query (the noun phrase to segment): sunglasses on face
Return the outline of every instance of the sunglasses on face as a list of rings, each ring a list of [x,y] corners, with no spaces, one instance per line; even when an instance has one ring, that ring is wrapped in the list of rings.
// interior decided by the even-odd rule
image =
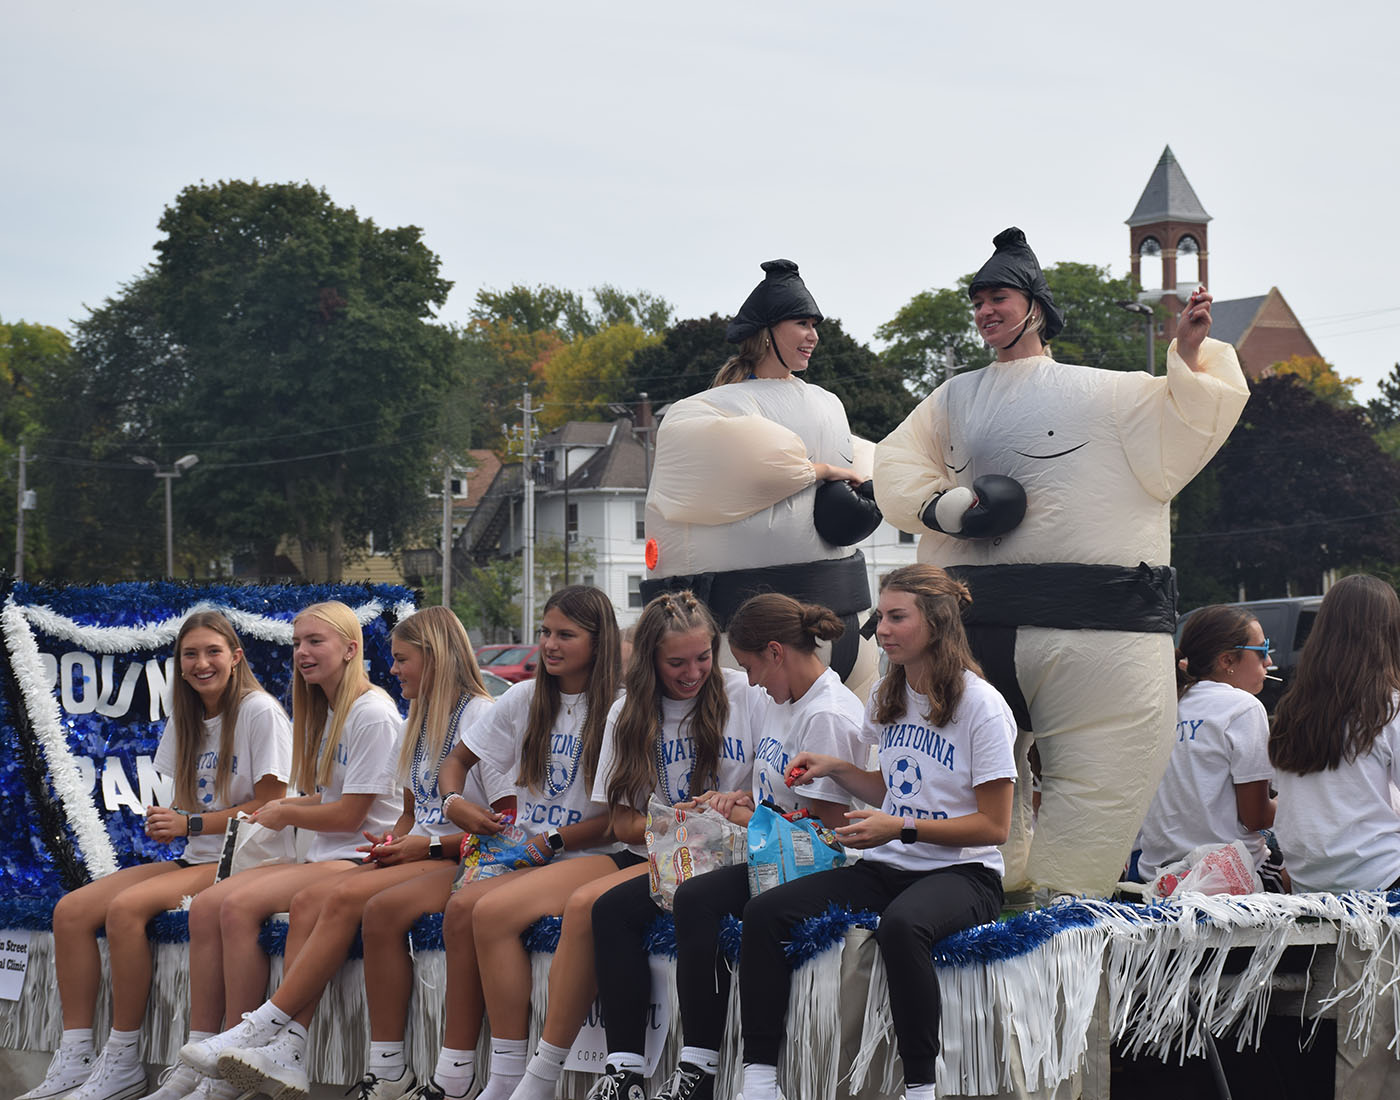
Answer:
[[[1258,646],[1250,645],[1242,645],[1231,648],[1238,650],[1245,650],[1257,652],[1264,656],[1271,652],[1272,648],[1270,639],[1265,638],[1263,644]]]

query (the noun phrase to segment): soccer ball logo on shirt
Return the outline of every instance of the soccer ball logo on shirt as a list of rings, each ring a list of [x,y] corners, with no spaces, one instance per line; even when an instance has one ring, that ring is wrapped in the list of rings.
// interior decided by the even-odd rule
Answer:
[[[890,791],[899,797],[908,798],[918,793],[922,785],[922,775],[917,761],[909,756],[902,756],[894,760],[887,775],[887,781]]]

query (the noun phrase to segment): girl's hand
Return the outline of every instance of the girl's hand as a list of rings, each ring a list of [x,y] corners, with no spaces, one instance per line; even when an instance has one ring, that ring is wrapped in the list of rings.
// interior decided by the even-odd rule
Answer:
[[[838,480],[845,481],[854,486],[860,486],[866,479],[852,469],[818,462],[813,464],[816,479],[820,481],[831,481]]]
[[[161,843],[169,843],[175,838],[187,835],[188,820],[185,815],[167,807],[151,806],[146,808],[145,832],[151,839]]]
[[[1177,352],[1192,371],[1199,371],[1198,352],[1202,342],[1209,333],[1212,323],[1211,311],[1212,295],[1202,286],[1192,295],[1178,318],[1177,331]]]
[[[388,867],[427,859],[430,840],[427,836],[408,835],[396,838],[391,836],[371,853],[371,857],[379,866]]]
[[[445,817],[463,832],[486,836],[493,836],[499,834],[507,823],[503,814],[478,805],[465,798],[452,799],[445,811]]]
[[[260,825],[278,831],[290,824],[291,812],[286,799],[268,801],[251,815],[251,820]]]
[[[820,777],[833,775],[843,762],[835,757],[817,754],[803,751],[791,759],[784,776],[785,784],[790,787],[805,785]]]
[[[876,810],[853,810],[845,814],[849,824],[836,828],[835,832],[837,837],[844,846],[859,849],[873,848],[897,839],[902,829],[902,819]]]
[[[693,803],[695,810],[712,809],[721,814],[727,819],[733,820],[736,809],[752,812],[755,806],[751,793],[745,789],[728,792],[708,791],[697,797]]]
[[[368,841],[367,845],[357,846],[356,851],[369,853],[379,846],[393,840],[392,834],[376,835],[369,831],[362,831],[362,835]]]

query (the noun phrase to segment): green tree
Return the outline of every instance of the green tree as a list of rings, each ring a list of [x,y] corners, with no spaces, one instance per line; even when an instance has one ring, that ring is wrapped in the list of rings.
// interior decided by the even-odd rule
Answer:
[[[546,430],[560,426],[569,420],[599,419],[605,416],[609,403],[629,400],[628,363],[639,350],[661,342],[661,336],[648,333],[631,322],[623,321],[605,327],[588,336],[577,337],[539,364],[546,395],[544,411],[540,415],[541,426]]]
[[[966,288],[973,276],[969,275],[961,279],[957,288],[922,291],[902,307],[894,317],[876,330],[876,338],[890,343],[881,355],[885,362],[902,364],[909,382],[925,392],[930,391],[951,374],[986,365],[989,354],[974,325]]]
[[[1180,575],[1183,607],[1236,596],[1241,584],[1250,599],[1319,591],[1322,572],[1400,560],[1400,465],[1380,449],[1361,410],[1328,404],[1291,376],[1264,378],[1253,384],[1251,398],[1235,430],[1205,471],[1179,496],[1172,557]]]
[[[452,378],[452,335],[430,320],[450,289],[416,227],[381,229],[310,185],[227,182],[187,187],[162,215],[156,263],[78,327],[77,355],[104,386],[73,385],[73,397],[90,405],[74,416],[97,453],[110,457],[143,454],[165,465],[184,452],[198,452],[201,462],[177,487],[182,543],[252,554],[265,574],[282,539],[297,540],[309,580],[339,580],[347,553],[375,538],[377,549],[419,529],[429,507],[425,493],[440,440],[435,407]]]

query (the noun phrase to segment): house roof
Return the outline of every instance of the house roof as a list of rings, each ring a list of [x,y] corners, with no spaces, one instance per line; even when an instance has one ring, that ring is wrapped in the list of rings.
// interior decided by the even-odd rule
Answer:
[[[474,465],[465,479],[465,495],[454,498],[454,506],[459,507],[475,508],[493,481],[502,464],[499,458],[493,451],[486,449],[472,449],[468,453]]]
[[[1239,299],[1213,301],[1211,305],[1211,336],[1230,344],[1238,346],[1267,299],[1268,294]]]
[[[540,447],[571,446],[583,446],[604,447],[610,443],[618,425],[612,421],[569,421],[563,426],[540,437],[539,442]]]
[[[571,427],[607,427],[613,442],[604,446],[577,469],[569,471],[568,486],[571,491],[583,489],[646,489],[647,458],[644,448],[632,431],[630,421],[620,420],[601,425],[594,425],[572,422],[560,431],[566,431]],[[563,482],[557,482],[550,488],[562,490]]]
[[[1212,218],[1206,213],[1169,146],[1166,146],[1131,216],[1125,223],[1131,227],[1166,221],[1193,223],[1206,223]]]

